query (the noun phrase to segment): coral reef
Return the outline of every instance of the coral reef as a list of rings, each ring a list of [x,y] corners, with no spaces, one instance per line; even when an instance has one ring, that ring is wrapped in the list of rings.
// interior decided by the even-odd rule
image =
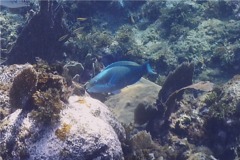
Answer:
[[[52,138],[61,147],[58,159],[90,159],[98,157],[109,159],[114,158],[102,156],[111,154],[111,148],[119,157],[127,159],[175,159],[182,160],[189,159],[230,160],[239,158],[239,90],[239,62],[240,4],[236,1],[221,0],[211,1],[168,1],[111,1],[102,2],[92,1],[63,1],[59,4],[54,1],[40,1],[40,11],[36,11],[33,5],[27,14],[31,16],[27,19],[27,15],[12,14],[6,10],[0,10],[1,50],[1,63],[8,56],[7,64],[29,62],[34,63],[34,73],[27,77],[38,76],[35,78],[18,81],[16,76],[29,69],[29,65],[0,66],[0,127],[4,137],[0,136],[1,159],[13,159],[18,156],[24,159],[33,159],[32,155],[26,146],[30,144],[39,150],[39,154],[48,157],[40,146],[47,146]],[[115,134],[111,137],[117,147],[107,148],[109,141],[102,141],[101,133],[106,133],[104,129],[97,128],[101,121],[107,122],[112,118],[101,117],[102,109],[93,107],[96,101],[85,96],[84,84],[107,65],[118,60],[130,60],[141,63],[149,60],[158,75],[145,77],[159,85],[148,84],[140,82],[123,90],[120,94],[97,96],[115,113],[118,120],[126,125],[127,139],[122,143],[123,153]],[[98,149],[93,150],[91,145],[89,151],[85,150],[75,144],[86,145],[92,144],[98,140]],[[107,123],[106,127],[111,125],[115,133],[122,133],[122,128],[116,123]],[[81,138],[89,131],[96,133],[88,142]],[[36,55],[50,62],[57,60],[63,60],[59,63],[50,65],[39,59],[35,59]],[[81,122],[90,118],[99,122],[92,128],[89,122]],[[72,101],[68,104],[68,95],[76,95],[80,96]],[[74,148],[68,149],[69,142],[75,138]],[[214,82],[219,85],[212,90],[212,84],[201,80]],[[84,158],[76,156],[78,151],[83,151]],[[189,62],[172,72],[182,62]],[[8,126],[9,121],[18,124]],[[79,114],[74,116],[71,109]],[[50,146],[50,153],[55,153]],[[75,109],[73,103],[79,105]],[[12,128],[5,133],[7,127]],[[26,85],[16,85],[22,82]],[[14,111],[19,107],[24,109]],[[28,24],[24,24],[26,18]],[[84,115],[88,111],[92,113]],[[8,137],[7,141],[2,139]]]
[[[160,155],[161,151],[161,148],[156,144],[153,141],[150,134],[145,131],[141,131],[136,134],[133,135],[129,141],[130,147],[131,145],[132,152],[136,152],[135,153],[129,154],[125,157],[126,160],[135,159],[143,159],[147,160],[154,159],[162,158],[162,155]]]
[[[57,40],[63,35],[66,34],[66,28],[62,23],[63,9],[60,5],[56,4],[56,1],[39,1],[40,5],[40,11],[32,17],[28,23],[23,29],[21,33],[17,39],[16,42],[9,52],[6,64],[13,64],[15,63],[20,64],[28,62],[32,64],[35,60],[35,57],[40,57],[45,60],[50,61],[56,60],[56,58],[61,59],[61,55],[62,53],[61,49],[62,43]]]
[[[25,69],[14,78],[12,86],[9,92],[10,103],[11,107],[18,108],[26,109],[29,108],[30,103],[32,95],[36,90],[37,81],[38,77],[37,72],[32,68],[34,67],[30,67]]]
[[[0,43],[1,54],[0,55],[1,58],[6,58],[8,52],[14,44],[15,40],[16,40],[18,35],[19,35],[22,28],[22,26],[24,23],[24,17],[18,14],[13,14],[6,12],[5,13],[3,9],[1,12],[0,10],[0,21],[1,25],[0,28],[1,32]]]
[[[192,84],[193,72],[194,68],[193,64],[184,63],[178,67],[175,71],[169,74],[166,80],[163,85],[163,86],[158,95],[157,104],[157,113],[155,117],[151,117],[152,119],[148,124],[148,128],[152,135],[158,135],[160,130],[161,130],[161,126],[166,129],[167,129],[165,125],[166,124],[168,124],[168,120],[172,112],[174,112],[174,109],[176,109],[175,99],[178,99],[182,97],[183,91],[178,92],[178,90]],[[154,120],[156,118],[159,120]],[[176,93],[178,94],[173,94]]]
[[[66,82],[64,78],[58,75],[54,75],[54,74],[50,72],[52,70],[48,64],[41,61],[39,61],[39,62],[35,67],[38,72],[38,81],[36,86],[36,90],[37,91],[32,94],[32,106],[34,106],[34,110],[31,111],[31,117],[37,121],[38,123],[49,124],[55,124],[59,119],[59,115],[61,111],[64,107],[64,102],[67,102],[68,98],[70,95],[70,91],[68,90]]]
[[[69,92],[63,77],[52,73],[54,69],[43,61],[39,61],[34,67],[30,65],[23,66],[19,65],[15,65],[5,68],[8,72],[5,73],[3,68],[3,74],[1,74],[2,82],[12,81],[13,85],[6,89],[13,91],[19,91],[19,96],[23,96],[22,91],[31,99],[31,103],[27,103],[30,108],[26,109],[26,104],[22,102],[22,98],[14,97],[16,101],[10,103],[10,108],[12,103],[17,106],[23,105],[14,111],[1,121],[0,126],[1,135],[0,140],[1,157],[5,159],[37,159],[41,158],[46,159],[52,158],[59,159],[122,159],[123,155],[120,141],[125,140],[125,133],[124,129],[104,104],[88,96],[81,93],[82,96],[72,96],[69,98],[70,94],[79,93],[76,91]],[[18,70],[18,72],[8,77],[2,76],[9,73],[8,69],[11,69],[11,71]],[[19,85],[19,83],[25,83],[25,85]],[[14,103],[19,103],[19,105]]]
[[[49,88],[48,90],[40,92],[40,91],[35,92],[32,96],[33,100],[33,104],[37,107],[37,109],[32,111],[31,113],[31,117],[39,123],[48,124],[54,124],[59,121],[60,115],[59,115],[64,106],[64,105],[60,99],[60,94],[58,90],[56,89]]]
[[[185,1],[179,1],[172,2],[172,4],[169,0],[165,5],[167,5],[161,11],[161,15],[162,26],[165,31],[166,32],[162,32],[163,36],[164,36],[168,37],[170,41],[174,41],[178,40],[181,36],[185,36],[191,28],[193,28],[197,26],[201,20],[201,16],[198,16],[198,11],[202,9],[199,5],[200,4],[192,3],[189,1],[183,2]]]
[[[171,115],[169,120],[170,124],[170,134],[168,133],[165,138],[172,143],[174,135],[178,141],[182,142],[186,137],[193,152],[184,156],[191,158],[203,153],[209,158],[214,157],[221,160],[226,159],[233,159],[238,157],[239,141],[238,142],[239,134],[239,121],[237,117],[239,116],[238,105],[239,102],[237,97],[239,96],[239,76],[236,76],[228,82],[222,86],[218,86],[211,91],[204,94],[199,94],[195,96],[191,94],[184,94],[183,99],[179,103],[179,110],[172,114]],[[206,150],[199,150],[197,146],[205,146]],[[161,138],[163,143],[167,141]],[[186,157],[182,159],[187,159]],[[159,138],[156,139],[160,140]]]
[[[30,64],[21,66],[15,65],[7,67],[3,67],[1,77],[1,86],[6,86],[1,88],[1,96],[2,100],[1,111],[2,116],[1,119],[5,117],[6,113],[10,113],[10,108],[15,109],[19,108],[25,110],[32,111],[32,118],[43,124],[47,123],[52,124],[56,123],[59,117],[59,113],[63,108],[63,103],[67,101],[70,94],[70,90],[68,90],[67,85],[63,77],[53,74],[55,67],[51,67],[46,63],[38,61],[40,62],[34,66],[28,65]]]
[[[63,68],[66,73],[64,74],[67,74],[71,76],[72,78],[76,75],[79,74],[77,75],[81,75],[83,72],[84,68],[82,64],[75,61],[71,61],[69,62],[66,64],[65,64]]]
[[[238,118],[239,116],[239,87],[240,78],[238,74],[221,87],[208,95],[207,101],[209,105],[209,113],[206,117],[207,119],[205,123],[206,131],[206,135],[208,136],[208,140],[207,145],[212,148],[212,151],[216,154],[218,159],[225,159],[229,157],[235,157],[239,155],[239,144],[238,140],[239,136],[239,127],[240,123]]]
[[[51,126],[41,126],[30,118],[29,113],[26,116],[21,110],[17,110],[1,122],[0,131],[2,135],[0,138],[1,142],[0,146],[1,150],[1,156],[5,158],[14,159],[84,159],[122,159],[123,157],[120,140],[123,141],[125,137],[125,133],[123,128],[119,122],[114,117],[107,107],[99,101],[87,96],[83,97],[75,96],[70,96],[67,107],[62,110],[58,124]],[[79,103],[79,99],[83,98],[85,99],[85,103]]]
[[[203,138],[205,134],[204,130],[205,124],[203,119],[198,118],[200,110],[203,108],[204,104],[197,104],[202,107],[192,108],[192,104],[187,105],[187,103],[198,103],[203,101],[200,95],[196,100],[192,100],[191,94],[183,94],[183,90],[192,89],[199,90],[208,92],[212,90],[213,84],[209,82],[199,82],[192,85],[193,71],[193,64],[184,63],[174,72],[170,74],[159,93],[159,98],[157,102],[158,107],[162,107],[163,108],[157,108],[155,103],[151,103],[150,96],[147,91],[149,89],[152,91],[155,89],[150,89],[150,86],[156,88],[156,86],[152,84],[148,84],[146,80],[142,80],[134,85],[122,90],[120,94],[110,96],[104,103],[111,107],[121,122],[125,123],[125,129],[127,133],[127,139],[123,144],[125,159],[150,159],[154,158],[173,159],[189,159],[200,156],[206,157],[208,159],[214,158],[213,153],[209,148],[205,147],[205,149],[197,146],[205,140]],[[147,128],[153,136],[153,141],[148,139],[152,139],[149,133],[140,131],[146,128],[146,123],[148,124]],[[151,95],[156,95],[155,99],[156,101],[158,90],[157,92],[151,92]],[[208,104],[212,103],[209,99]],[[146,89],[142,88],[146,85]],[[141,88],[141,91],[136,90]],[[189,100],[191,102],[184,102]],[[177,101],[179,101],[184,101],[181,103]],[[176,83],[176,85],[171,85]],[[186,139],[187,136],[189,140]]]
[[[1,99],[0,106],[0,119],[2,119],[6,117],[9,114],[13,112],[12,108],[9,101],[9,92],[12,86],[14,80],[16,76],[20,74],[22,71],[26,69],[29,70],[32,66],[28,65],[30,64],[26,64],[19,66],[21,65],[4,66],[0,66],[0,101]],[[22,85],[28,85],[26,84],[22,84],[20,83],[20,86],[19,86],[15,86],[20,89]],[[27,97],[23,94],[21,95],[23,96],[22,98]],[[22,90],[17,90],[20,92],[22,92]],[[21,98],[17,95],[15,95],[19,98]],[[20,107],[18,103],[17,105],[19,107]],[[24,79],[23,81],[25,82]],[[25,91],[27,91],[26,89]]]

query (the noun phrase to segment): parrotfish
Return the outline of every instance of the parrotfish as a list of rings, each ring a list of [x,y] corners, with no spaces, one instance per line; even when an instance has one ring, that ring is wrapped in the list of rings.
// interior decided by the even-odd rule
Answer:
[[[0,6],[6,7],[9,8],[18,8],[25,7],[29,6],[29,0],[0,0]]]
[[[92,78],[86,86],[86,90],[90,93],[113,93],[118,91],[127,86],[135,83],[140,80],[141,77],[146,74],[156,74],[151,68],[149,63],[147,62],[142,65],[140,65],[134,62],[128,61],[119,61],[109,65],[93,78]]]

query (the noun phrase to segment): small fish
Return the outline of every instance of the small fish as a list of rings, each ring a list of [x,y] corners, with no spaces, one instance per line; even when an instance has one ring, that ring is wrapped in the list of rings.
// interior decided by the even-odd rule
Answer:
[[[70,38],[71,34],[67,34],[63,36],[58,39],[59,42],[61,42],[65,40],[68,40]]]
[[[74,34],[80,33],[80,30],[81,32],[84,28],[85,27],[80,27],[76,29],[72,31],[73,32],[62,36],[58,39],[59,42],[66,41],[71,37],[75,35]]]
[[[86,86],[86,90],[90,93],[112,93],[117,91],[127,86],[135,83],[140,80],[141,77],[146,74],[156,74],[151,68],[148,62],[142,65],[140,65],[134,62],[128,61],[119,61],[109,65],[92,79],[89,82]]]
[[[86,18],[77,18],[77,20],[82,21],[84,21],[88,19]]]
[[[0,6],[1,6],[9,8],[15,8],[28,7],[29,5],[29,1],[27,0],[0,0]]]

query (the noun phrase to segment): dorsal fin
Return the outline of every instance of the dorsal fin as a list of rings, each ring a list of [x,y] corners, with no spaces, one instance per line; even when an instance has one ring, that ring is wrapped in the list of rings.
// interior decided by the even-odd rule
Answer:
[[[115,62],[107,66],[105,69],[107,69],[118,66],[140,66],[140,65],[134,62],[130,61],[119,61]]]

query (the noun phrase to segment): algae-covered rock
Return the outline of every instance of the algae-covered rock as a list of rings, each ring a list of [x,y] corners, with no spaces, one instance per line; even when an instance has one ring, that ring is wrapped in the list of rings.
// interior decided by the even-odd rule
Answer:
[[[239,102],[240,92],[240,76],[236,75],[216,91],[208,95],[207,101],[209,105],[209,110],[207,118],[205,122],[205,131],[208,138],[208,144],[212,149],[212,150],[216,155],[216,157],[222,160],[226,159],[228,157],[232,157],[233,160],[239,153],[239,133],[240,123],[239,119],[240,113],[239,107],[240,101]]]
[[[20,74],[20,73],[26,69],[28,70],[28,69],[32,67],[31,65],[27,64],[23,65],[18,65],[4,66],[0,66],[0,120],[1,120],[6,117],[6,116],[12,112],[11,110],[9,96],[9,92],[11,88],[15,77]],[[14,94],[19,97],[19,93],[22,92],[22,90],[15,91],[18,92],[18,94]],[[29,85],[20,83],[18,85],[24,86],[25,85]],[[22,94],[23,97],[27,97],[27,95]],[[21,100],[17,102],[19,102],[22,100],[18,99],[19,100]],[[17,85],[15,88],[18,87]],[[20,103],[19,104],[20,106]]]
[[[11,106],[17,108],[26,108],[33,93],[35,92],[37,84],[37,76],[38,78],[37,72],[32,68],[34,67],[30,67],[25,69],[21,72],[15,77],[11,88],[9,92],[10,102]]]
[[[58,73],[47,64],[36,65],[21,65],[1,66],[0,82],[1,86],[0,91],[0,96],[4,101],[0,103],[1,110],[0,133],[0,156],[4,159],[84,159],[122,159],[123,155],[120,141],[125,140],[125,130],[112,114],[107,107],[99,101],[92,98],[82,93],[82,89],[74,87],[67,86],[64,77],[52,73]],[[26,107],[25,101],[25,96],[31,100]],[[72,96],[74,93],[83,96]],[[9,103],[9,90],[10,94],[11,103]],[[12,104],[16,109],[14,112]]]
[[[2,121],[0,127],[1,135],[0,140],[1,156],[7,159],[70,159],[82,159],[80,160],[89,159],[114,159],[118,160],[123,159],[123,155],[120,140],[123,140],[125,136],[124,130],[120,123],[116,120],[106,106],[99,101],[86,96],[86,97],[73,96],[69,98],[68,105],[61,113],[60,116],[59,123],[49,126],[40,125],[29,116],[29,113],[24,112],[20,109],[17,110]]]
[[[210,113],[212,118],[216,118],[219,120],[223,120],[224,122],[231,121],[238,121],[238,118],[237,118],[240,114],[239,106],[240,102],[239,100],[240,94],[240,76],[238,75],[237,75],[232,78],[232,79],[222,86],[218,92],[216,91],[211,94],[208,95],[208,99],[207,100],[211,102],[210,105]]]

